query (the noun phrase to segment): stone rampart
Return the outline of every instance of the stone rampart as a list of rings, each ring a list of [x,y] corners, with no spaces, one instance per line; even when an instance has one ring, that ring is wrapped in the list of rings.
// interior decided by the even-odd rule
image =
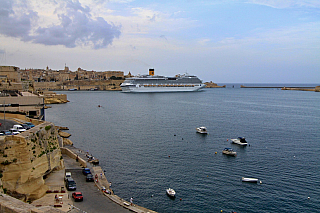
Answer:
[[[25,132],[16,135],[1,137],[0,140],[0,168],[2,172],[2,182],[3,190],[7,192],[8,194],[25,201],[37,199],[43,196],[47,190],[43,177],[56,169],[60,169],[64,168],[63,162],[60,149],[60,144],[62,144],[62,140],[53,124],[48,122],[45,122]]]
[[[73,159],[76,159],[77,157],[77,155],[67,148],[63,147],[60,148],[62,154],[66,154],[68,156]],[[87,162],[82,159],[83,158],[78,157],[78,160],[82,167],[87,167]]]

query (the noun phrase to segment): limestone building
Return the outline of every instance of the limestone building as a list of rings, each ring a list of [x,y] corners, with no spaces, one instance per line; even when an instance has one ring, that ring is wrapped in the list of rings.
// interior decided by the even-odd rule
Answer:
[[[12,66],[0,66],[0,71],[1,81],[4,82],[14,82],[19,83],[21,82],[20,69],[18,67]]]

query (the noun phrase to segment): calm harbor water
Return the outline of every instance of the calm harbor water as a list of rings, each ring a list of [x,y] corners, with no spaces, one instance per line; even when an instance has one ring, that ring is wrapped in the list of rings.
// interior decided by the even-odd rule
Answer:
[[[75,146],[91,153],[100,160],[100,165],[106,172],[106,176],[112,183],[112,188],[117,195],[127,200],[133,197],[135,203],[158,212],[189,212],[194,213],[207,212],[234,211],[243,213],[296,212],[320,212],[320,133],[319,129],[320,119],[320,93],[299,91],[282,91],[278,89],[242,89],[228,85],[228,88],[214,89],[206,89],[202,92],[183,93],[128,94],[119,92],[97,91],[66,91],[69,103],[61,105],[52,105],[52,108],[46,110],[46,120],[61,126],[68,126]],[[230,138],[245,136],[250,146],[244,147],[230,144]],[[222,150],[226,147],[232,147],[237,153],[237,157],[222,156]],[[245,183],[240,181],[241,177],[255,177],[261,180],[262,184]],[[164,191],[168,186],[176,190],[176,199],[170,199]],[[204,136],[196,133],[195,127],[206,126],[210,135]]]

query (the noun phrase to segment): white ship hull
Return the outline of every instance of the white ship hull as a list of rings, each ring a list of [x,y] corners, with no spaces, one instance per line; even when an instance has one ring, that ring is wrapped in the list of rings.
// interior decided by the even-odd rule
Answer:
[[[189,92],[198,91],[206,86],[198,77],[187,74],[181,75],[180,74],[173,77],[170,77],[154,75],[154,69],[149,69],[149,75],[145,75],[128,78],[120,85],[123,92],[138,93],[144,93],[149,92],[153,93],[158,92]]]
[[[142,92],[142,93],[151,92],[191,92],[198,91],[206,86],[205,84],[202,84],[198,86],[173,86],[169,87],[161,86],[150,86],[146,87],[142,85],[123,86],[121,86],[122,90],[122,92],[133,92],[137,93]]]

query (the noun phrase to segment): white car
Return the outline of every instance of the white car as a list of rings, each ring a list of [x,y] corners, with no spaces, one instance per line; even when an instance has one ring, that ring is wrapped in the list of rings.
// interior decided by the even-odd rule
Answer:
[[[26,131],[26,129],[24,129],[21,125],[17,124],[12,126],[14,127],[10,129],[10,131],[13,130],[20,132],[20,133]]]
[[[10,129],[11,134],[13,135],[20,134],[20,132],[16,130],[12,129]]]

